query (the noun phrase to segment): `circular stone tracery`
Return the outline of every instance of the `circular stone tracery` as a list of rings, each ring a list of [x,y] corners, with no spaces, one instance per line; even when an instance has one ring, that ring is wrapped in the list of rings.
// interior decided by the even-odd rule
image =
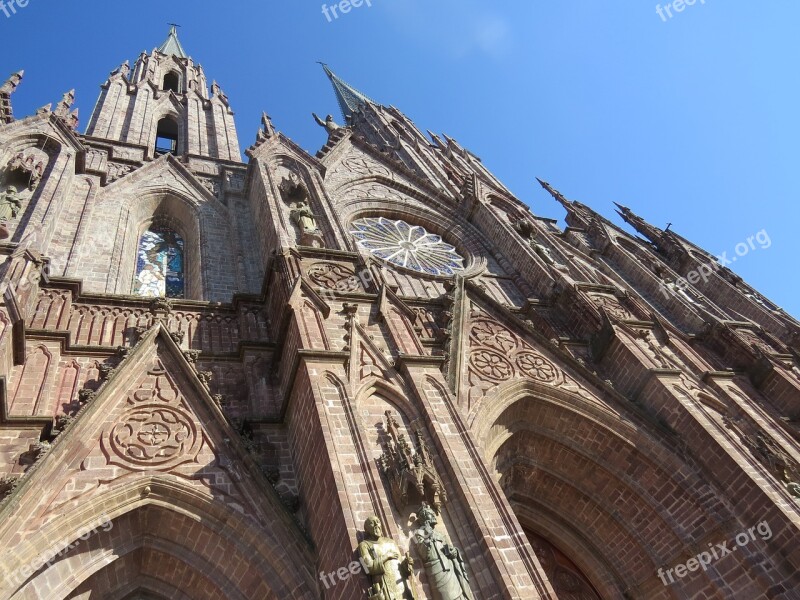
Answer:
[[[357,241],[359,247],[369,252],[374,256],[396,266],[432,275],[449,276],[464,270],[464,260],[454,247],[444,242],[440,236],[430,233],[420,226],[411,225],[401,220],[392,220],[382,217],[361,218],[353,222],[350,233]]]
[[[124,414],[109,435],[110,446],[125,467],[138,469],[173,467],[194,457],[199,441],[197,429],[191,417],[179,409],[167,406],[150,406],[135,407]]]

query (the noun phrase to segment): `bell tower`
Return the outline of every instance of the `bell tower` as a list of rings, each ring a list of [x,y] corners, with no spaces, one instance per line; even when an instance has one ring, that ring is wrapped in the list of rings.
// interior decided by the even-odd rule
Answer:
[[[166,41],[150,53],[142,52],[132,70],[127,61],[113,71],[104,84],[87,129],[85,136],[142,148],[145,159],[151,159],[163,154],[188,155],[241,162],[241,158],[233,113],[227,97],[216,82],[212,82],[210,96],[205,71],[187,55],[178,38],[177,25],[172,25]]]

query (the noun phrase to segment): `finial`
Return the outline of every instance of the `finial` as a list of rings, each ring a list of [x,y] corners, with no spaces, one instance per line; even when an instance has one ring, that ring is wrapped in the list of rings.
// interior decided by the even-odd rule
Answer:
[[[624,218],[633,214],[630,208],[627,207],[616,202],[612,203],[618,208],[617,213]]]
[[[567,199],[557,190],[554,188],[547,182],[537,177],[536,179],[543,188],[548,191],[554,199],[566,207],[570,206],[572,203]]]
[[[24,75],[24,70],[21,70],[10,75],[8,79],[0,87],[0,93],[9,94],[13,93],[22,80]]]
[[[275,129],[270,117],[266,112],[262,112],[262,116],[261,120],[263,128],[263,132],[268,138],[275,134]]]
[[[57,105],[55,111],[56,115],[63,118],[67,118],[70,112],[70,110],[75,100],[75,90],[73,89],[64,94],[61,101]]]
[[[170,29],[167,39],[157,50],[159,52],[163,54],[175,56],[179,58],[188,58],[178,39],[177,30],[180,25],[173,23],[169,23]]]

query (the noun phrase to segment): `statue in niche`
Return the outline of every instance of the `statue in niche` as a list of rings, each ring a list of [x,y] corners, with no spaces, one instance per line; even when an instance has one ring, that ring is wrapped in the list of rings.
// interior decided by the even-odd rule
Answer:
[[[532,236],[533,232],[533,227],[530,222],[521,217],[510,217],[512,224],[513,229],[525,240],[530,240]]]
[[[303,183],[290,179],[284,179],[280,186],[281,191],[285,200],[291,207],[290,218],[300,231],[300,237],[299,244],[307,246],[325,248],[324,240],[316,219],[316,215],[312,212],[309,202],[309,192]]]
[[[22,207],[22,202],[16,189],[12,186],[8,186],[0,197],[0,239],[7,239],[10,235],[7,225],[7,221],[16,218]]]
[[[16,189],[12,186],[8,186],[0,198],[0,222],[16,218],[19,211],[22,207],[22,202]]]
[[[530,246],[534,249],[535,253],[548,265],[560,270],[566,270],[566,266],[557,262],[551,250],[546,246],[534,239],[529,240]]]
[[[302,234],[311,233],[318,231],[316,220],[316,218],[307,202],[298,202],[294,204],[290,214],[292,220],[300,229]]]
[[[427,503],[423,503],[417,515],[417,521],[420,526],[413,533],[413,538],[420,556],[423,561],[429,584],[435,600],[475,600],[469,584],[465,562],[459,550],[453,546],[445,536],[434,529],[438,523],[435,511]]]
[[[337,124],[334,120],[332,115],[327,115],[324,121],[315,113],[311,113],[317,124],[326,129],[329,136],[340,129],[341,129],[341,126]]]
[[[368,592],[368,599],[373,600],[415,600],[413,581],[413,561],[408,554],[403,557],[397,544],[390,538],[384,537],[380,520],[377,516],[371,516],[364,523],[365,539],[359,544],[358,549],[362,565],[370,578],[372,584]]]
[[[536,242],[532,244],[537,255],[539,255],[548,265],[555,266],[556,262],[550,250],[542,244]]]

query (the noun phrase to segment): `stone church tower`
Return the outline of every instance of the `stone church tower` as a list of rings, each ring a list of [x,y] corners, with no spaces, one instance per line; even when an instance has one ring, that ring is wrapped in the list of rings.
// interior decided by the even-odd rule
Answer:
[[[543,188],[567,211],[567,229],[534,215],[469,151],[448,136],[425,135],[397,109],[371,101],[324,66],[343,114],[318,121],[329,137],[314,157],[275,128],[267,115],[243,163],[230,99],[183,50],[174,27],[163,46],[113,70],[81,135],[73,91],[28,117],[14,118],[11,102],[22,71],[0,86],[0,577],[0,599],[391,600],[517,599],[602,600],[799,598],[800,577],[800,324],[675,231],[656,229],[622,206],[619,213],[641,234],[635,237],[542,181]]]

